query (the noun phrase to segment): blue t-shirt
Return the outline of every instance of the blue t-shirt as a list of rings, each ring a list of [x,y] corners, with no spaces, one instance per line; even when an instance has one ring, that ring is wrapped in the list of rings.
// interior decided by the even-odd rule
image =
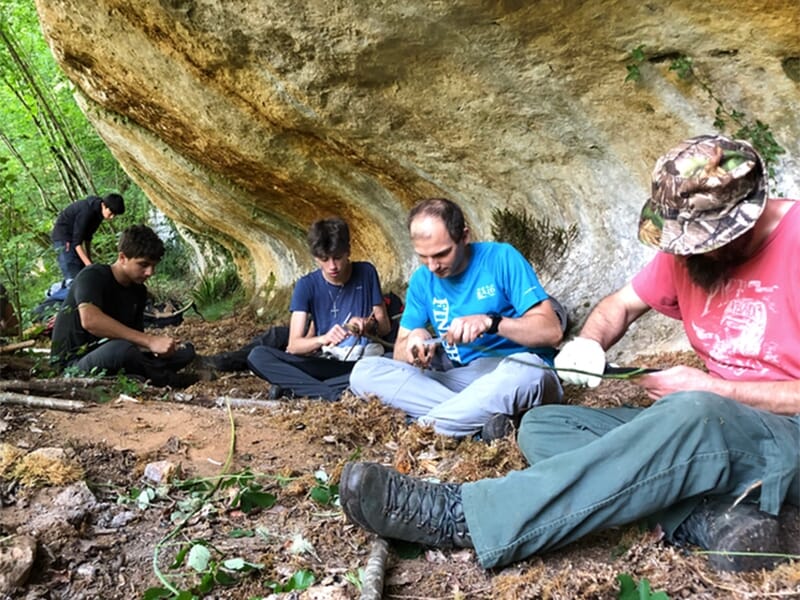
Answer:
[[[467,268],[457,276],[445,278],[436,277],[425,265],[415,271],[410,280],[406,298],[406,305],[400,325],[409,330],[432,325],[438,335],[443,335],[454,318],[493,312],[516,319],[548,297],[531,266],[513,246],[505,243],[481,242],[470,244],[471,254]],[[478,358],[488,356],[502,356],[529,350],[550,361],[555,353],[554,348],[546,347],[530,349],[497,334],[485,334],[470,344],[443,345],[450,360],[460,364],[466,364]]]
[[[342,286],[332,284],[325,280],[321,270],[317,270],[300,278],[295,286],[290,304],[290,312],[307,312],[315,325],[315,330],[318,335],[322,335],[331,329],[335,324],[344,325],[351,317],[369,317],[373,307],[383,302],[378,275],[374,266],[368,262],[352,262],[352,271],[349,280]],[[351,335],[339,345],[341,346],[353,345],[357,338]],[[365,344],[369,341],[366,337],[360,337],[360,343]]]

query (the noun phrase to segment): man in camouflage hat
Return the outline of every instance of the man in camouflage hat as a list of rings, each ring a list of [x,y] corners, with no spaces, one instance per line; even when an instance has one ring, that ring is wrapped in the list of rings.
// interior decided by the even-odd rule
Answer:
[[[462,484],[435,484],[411,478],[374,463],[348,463],[343,472],[339,488],[342,507],[352,521],[380,535],[442,547],[474,547],[483,567],[496,567],[568,544],[591,532],[644,519],[660,526],[670,541],[716,551],[708,559],[719,569],[743,570],[772,566],[776,558],[753,553],[780,552],[777,515],[795,517],[800,495],[800,266],[793,258],[800,253],[800,202],[767,198],[767,173],[763,161],[748,143],[719,136],[702,136],[685,141],[658,161],[652,176],[653,192],[642,213],[639,238],[661,250],[625,287],[602,300],[590,314],[579,336],[566,343],[554,361],[565,383],[597,386],[606,367],[605,351],[624,335],[631,323],[651,309],[682,320],[689,339],[708,371],[681,365],[635,378],[655,404],[647,408],[594,409],[581,406],[546,405],[526,413],[517,441],[532,466],[500,478]]]

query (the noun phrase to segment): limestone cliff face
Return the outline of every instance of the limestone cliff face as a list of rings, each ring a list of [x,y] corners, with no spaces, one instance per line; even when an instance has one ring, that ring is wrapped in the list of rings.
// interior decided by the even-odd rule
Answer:
[[[797,196],[799,150],[800,6],[796,0],[776,0],[763,4],[720,0],[714,3],[617,1],[487,1],[223,0],[37,0],[42,27],[58,61],[76,86],[82,106],[119,160],[159,208],[190,230],[212,237],[230,249],[246,281],[259,290],[271,272],[285,285],[313,265],[305,250],[304,231],[315,218],[339,213],[354,229],[354,258],[373,260],[385,280],[406,278],[416,265],[405,231],[405,213],[418,198],[442,194],[463,204],[477,239],[490,239],[493,208],[524,208],[560,227],[576,223],[580,233],[558,275],[544,282],[581,318],[588,304],[624,282],[651,254],[634,239],[639,207],[648,195],[650,169],[657,156],[681,138],[713,130],[715,103],[701,87],[680,81],[668,68],[672,58],[684,53],[726,104],[768,124],[788,153],[778,168],[778,192]],[[646,55],[640,83],[624,83],[629,52],[642,44]]]

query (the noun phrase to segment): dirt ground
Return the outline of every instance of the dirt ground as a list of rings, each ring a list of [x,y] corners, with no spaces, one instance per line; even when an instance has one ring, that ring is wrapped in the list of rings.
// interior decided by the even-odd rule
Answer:
[[[267,384],[250,374],[226,374],[179,392],[161,389],[121,390],[110,381],[104,402],[88,402],[80,413],[0,404],[1,445],[18,460],[39,448],[63,448],[63,464],[78,468],[61,473],[63,482],[42,485],[43,475],[30,481],[0,456],[0,548],[26,533],[36,540],[35,562],[26,583],[5,598],[48,599],[173,597],[258,598],[287,589],[311,572],[315,581],[306,591],[283,591],[286,598],[359,598],[359,569],[366,566],[374,537],[347,523],[334,499],[341,467],[351,459],[380,461],[414,474],[452,482],[496,476],[526,465],[512,438],[489,445],[470,440],[458,442],[406,424],[404,416],[375,402],[349,397],[335,404],[300,400],[266,403]],[[444,598],[618,598],[617,575],[626,573],[673,598],[800,598],[800,565],[796,562],[749,574],[717,573],[708,567],[705,556],[668,546],[656,533],[634,526],[599,533],[565,548],[499,570],[481,570],[471,550],[441,551],[398,545],[390,548],[383,597],[401,599]],[[251,319],[240,316],[211,324],[192,317],[170,332],[195,344],[203,355],[237,347],[259,331]],[[634,384],[605,382],[597,390],[568,390],[568,402],[591,405],[647,404]],[[0,380],[29,379],[41,358],[2,355]],[[159,486],[144,479],[145,466],[156,461],[168,461],[179,468],[171,483]],[[659,367],[694,360],[691,355],[669,354],[640,358],[642,365]],[[72,399],[85,397],[85,390],[77,389]],[[263,402],[258,406],[240,405],[253,399]],[[162,597],[150,588],[165,589]]]

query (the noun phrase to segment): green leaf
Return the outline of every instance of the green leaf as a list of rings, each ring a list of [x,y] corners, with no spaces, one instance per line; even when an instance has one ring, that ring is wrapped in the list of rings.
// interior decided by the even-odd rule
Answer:
[[[640,43],[640,45],[633,49],[630,54],[629,58],[637,63],[641,63],[645,60],[644,45]]]
[[[669,600],[668,596],[665,592],[661,591],[654,593],[651,592],[650,583],[646,578],[642,579],[637,587],[632,577],[626,573],[618,574],[616,578],[620,584],[620,590],[618,596],[618,600]]]
[[[227,569],[238,571],[243,569],[246,563],[243,558],[237,557],[235,558],[227,559],[223,562],[223,566]]]
[[[164,588],[158,587],[151,587],[144,592],[142,596],[143,600],[159,600],[163,598],[170,598],[173,596],[172,592]]]
[[[616,580],[620,583],[620,590],[618,596],[618,600],[638,600],[638,595],[636,592],[636,587],[632,577],[628,573],[617,574]]]
[[[202,572],[207,569],[211,558],[211,553],[203,544],[194,544],[189,553],[187,565],[198,572]]]
[[[184,544],[177,553],[172,563],[169,567],[171,569],[177,569],[182,565],[187,553],[188,553],[191,548],[191,544]]]
[[[641,74],[639,66],[634,64],[626,64],[627,74],[624,80],[626,82],[630,81],[637,82],[641,80]]]
[[[229,532],[229,536],[233,538],[255,537],[255,531],[248,529],[234,528]]]
[[[200,582],[197,587],[198,591],[202,594],[206,594],[211,591],[214,587],[215,579],[215,573],[210,570],[203,573]]]
[[[215,575],[215,579],[217,583],[228,586],[233,585],[237,583],[237,579],[230,574],[223,570],[219,570]]]
[[[315,579],[313,572],[309,570],[299,570],[292,575],[288,582],[289,590],[304,590],[314,583]]]
[[[150,505],[155,496],[155,492],[151,487],[142,489],[137,498],[137,504],[139,508],[143,510],[147,509]]]
[[[239,495],[239,508],[246,514],[248,514],[256,508],[268,508],[274,505],[276,501],[276,497],[270,493],[245,490]]]
[[[333,497],[333,496],[327,486],[316,486],[310,490],[310,497],[316,502],[320,504],[325,506],[329,505]]]

